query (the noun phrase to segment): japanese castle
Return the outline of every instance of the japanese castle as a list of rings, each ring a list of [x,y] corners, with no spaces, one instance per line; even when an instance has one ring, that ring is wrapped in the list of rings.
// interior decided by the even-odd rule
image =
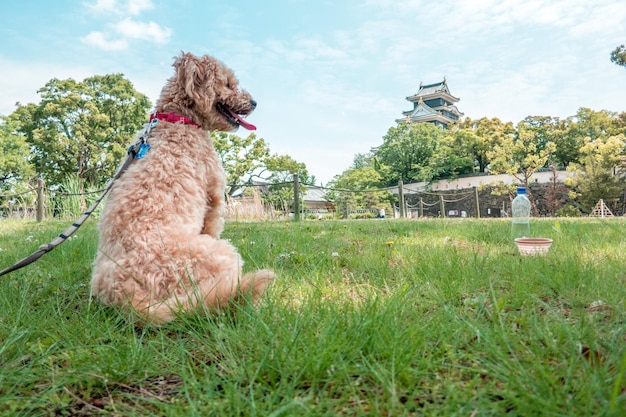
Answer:
[[[429,122],[438,126],[447,127],[448,124],[456,122],[464,114],[459,111],[455,105],[460,99],[451,95],[447,83],[445,76],[443,81],[435,84],[423,85],[421,82],[418,92],[413,95],[405,98],[413,104],[413,109],[403,112],[404,118],[395,120],[398,123],[412,123]]]

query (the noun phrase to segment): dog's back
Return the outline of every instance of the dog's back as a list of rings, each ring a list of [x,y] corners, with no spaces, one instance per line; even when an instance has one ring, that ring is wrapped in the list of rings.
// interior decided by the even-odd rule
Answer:
[[[188,107],[180,108],[173,122],[169,117],[159,121],[150,130],[146,138],[150,148],[142,159],[135,160],[116,182],[107,199],[99,224],[100,238],[92,280],[92,294],[106,303],[126,307],[137,312],[147,321],[158,324],[175,318],[178,313],[197,308],[199,304],[216,309],[249,291],[256,300],[275,276],[271,271],[264,270],[242,276],[243,261],[233,246],[219,237],[223,227],[222,211],[225,185],[224,173],[205,128],[211,128],[213,123],[219,128],[247,123],[227,103],[240,103],[230,97],[233,93],[232,85],[219,87],[216,80],[225,78],[211,75],[210,71],[228,70],[222,64],[209,57],[198,58],[184,53],[175,63],[176,75],[169,80],[157,104],[157,112],[179,108],[181,102],[188,102]],[[197,78],[201,72],[206,73],[207,86],[196,85],[190,93],[183,73],[192,71]],[[246,108],[248,112],[256,105],[247,93],[241,92],[240,102],[252,102]],[[198,107],[211,114],[194,115]],[[196,106],[195,100],[203,100],[202,106]],[[197,97],[203,90],[207,97]],[[174,92],[178,85],[181,92]],[[222,99],[220,94],[229,96]]]

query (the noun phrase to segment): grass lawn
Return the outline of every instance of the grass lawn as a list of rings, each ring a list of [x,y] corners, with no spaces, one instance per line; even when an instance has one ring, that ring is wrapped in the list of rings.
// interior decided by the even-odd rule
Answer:
[[[245,270],[270,266],[280,276],[257,309],[245,304],[232,313],[210,314],[203,311],[160,328],[134,328],[122,313],[89,299],[90,270],[98,241],[94,221],[89,221],[72,239],[28,267],[0,278],[0,415],[241,416],[626,416],[626,219],[534,220],[532,228],[539,235],[555,239],[546,257],[521,257],[509,237],[509,222],[497,220],[435,220],[408,221],[388,220],[227,223],[224,236],[238,247],[246,261]],[[0,270],[35,250],[65,228],[69,222],[18,222],[0,221]]]

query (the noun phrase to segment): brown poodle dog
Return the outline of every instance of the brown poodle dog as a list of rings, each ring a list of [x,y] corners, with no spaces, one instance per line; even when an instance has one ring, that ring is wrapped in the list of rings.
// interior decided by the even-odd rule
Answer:
[[[254,111],[256,103],[247,92],[238,89],[238,82],[232,71],[219,61],[209,56],[198,57],[183,52],[174,62],[175,75],[167,81],[157,102],[153,121],[141,135],[149,146],[142,158],[134,160],[113,186],[108,197],[99,223],[100,239],[92,280],[92,294],[106,304],[119,306],[138,313],[143,321],[157,325],[170,321],[178,315],[195,309],[203,305],[211,309],[218,308],[248,292],[255,301],[275,277],[272,271],[262,270],[242,275],[242,259],[230,242],[218,239],[223,229],[222,208],[224,202],[225,174],[207,132],[211,130],[232,131],[241,126],[250,129],[256,128],[242,118]]]

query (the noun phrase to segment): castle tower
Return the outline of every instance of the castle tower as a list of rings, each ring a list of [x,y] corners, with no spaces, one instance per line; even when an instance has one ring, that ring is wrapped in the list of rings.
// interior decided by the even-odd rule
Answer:
[[[447,127],[448,124],[453,123],[464,115],[460,112],[455,105],[460,99],[451,95],[447,83],[445,76],[443,81],[435,84],[425,85],[421,83],[418,92],[413,95],[405,98],[413,104],[413,109],[403,112],[404,118],[395,120],[398,124],[402,122],[409,123],[430,122],[438,126]]]

